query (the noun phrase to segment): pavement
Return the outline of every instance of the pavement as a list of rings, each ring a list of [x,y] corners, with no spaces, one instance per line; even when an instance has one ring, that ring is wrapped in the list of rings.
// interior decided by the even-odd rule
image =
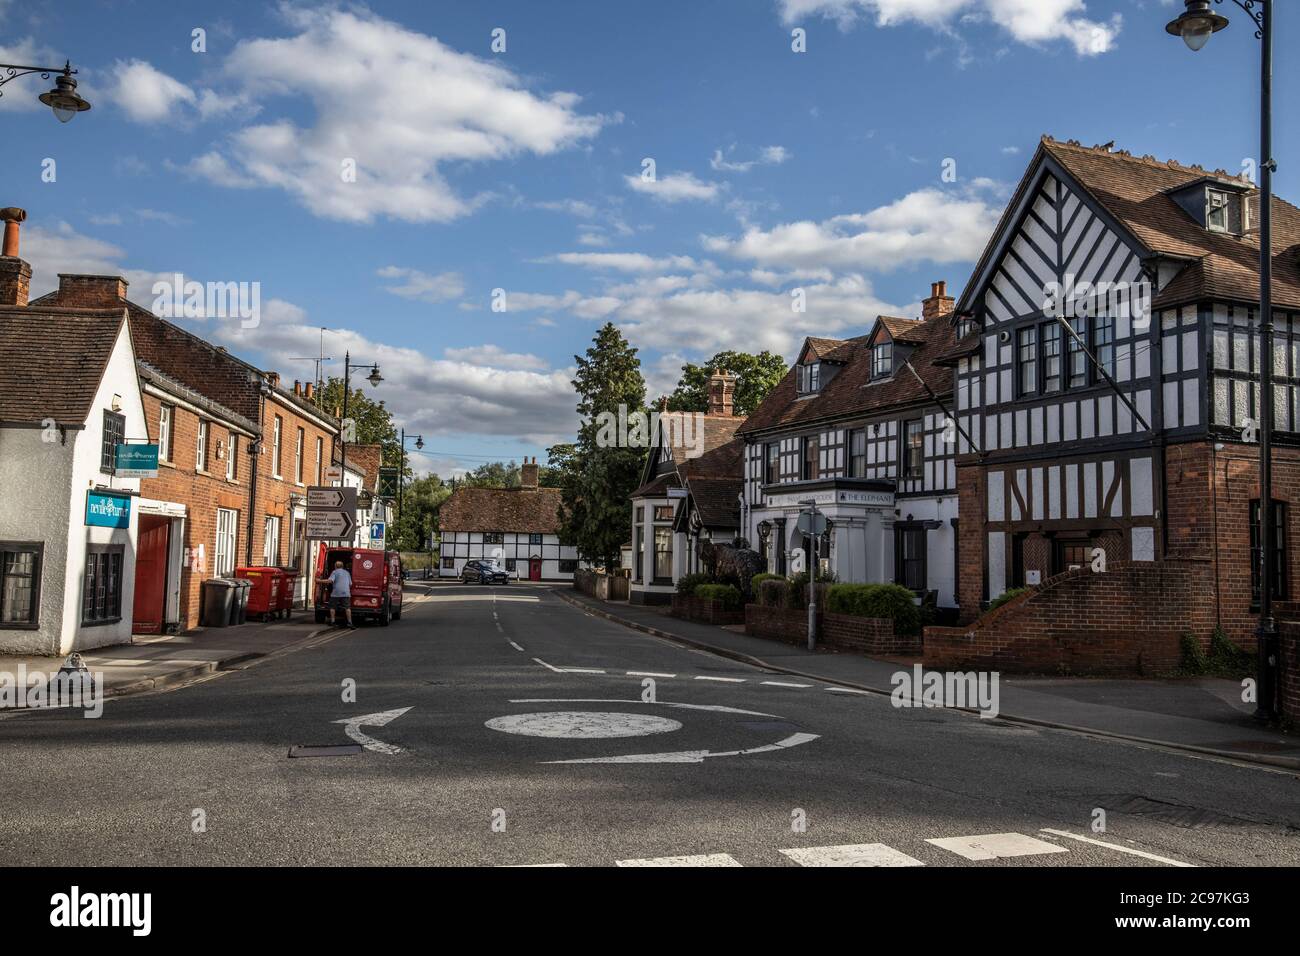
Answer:
[[[296,611],[291,619],[249,623],[225,628],[199,628],[181,635],[136,636],[131,644],[109,646],[82,652],[82,658],[89,671],[102,677],[102,694],[109,698],[162,689],[183,684],[234,666],[244,665],[271,655],[283,653],[314,639],[323,631],[308,611]],[[65,658],[33,655],[0,655],[0,673],[18,674],[23,667],[27,674],[57,672]]]
[[[1300,736],[1258,724],[1253,717],[1254,705],[1241,701],[1241,684],[1225,679],[1158,679],[1053,678],[1000,676],[1000,717],[1018,722],[1104,735],[1137,743],[1174,748],[1300,770]],[[912,668],[912,660],[871,658],[851,653],[820,652],[742,633],[744,628],[726,628],[672,618],[665,608],[599,601],[571,589],[558,592],[563,599],[629,627],[776,671],[884,694],[894,691],[893,675]]]
[[[827,680],[802,678],[625,627],[561,598],[561,588],[511,586],[410,585],[402,621],[329,634],[169,690],[112,697],[95,720],[71,710],[43,710],[0,721],[0,865],[171,865],[719,866],[1144,867],[1300,865],[1300,772],[1000,720],[985,720],[945,708],[898,708],[886,697]]]

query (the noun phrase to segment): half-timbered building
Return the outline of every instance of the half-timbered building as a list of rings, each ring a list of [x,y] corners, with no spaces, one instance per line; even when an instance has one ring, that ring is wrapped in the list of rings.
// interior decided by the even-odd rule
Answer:
[[[798,565],[809,567],[813,559],[811,542],[798,528],[798,515],[814,500],[830,522],[816,549],[818,562],[843,582],[901,583],[946,608],[955,608],[957,510],[954,432],[945,412],[954,387],[951,369],[934,361],[954,347],[955,330],[949,316],[954,303],[943,282],[935,283],[918,319],[881,316],[868,334],[847,340],[807,338],[795,365],[738,432],[744,441],[745,536],[761,550],[772,573],[788,573]]]
[[[945,358],[956,367],[955,413],[969,439],[959,433],[960,603],[964,618],[973,618],[988,599],[1081,565],[1102,569],[1107,562],[1194,559],[1204,567],[1204,587],[1214,592],[1216,623],[1248,643],[1258,582],[1258,451],[1254,430],[1259,418],[1259,192],[1249,181],[1225,173],[1044,137],[951,319],[959,339]],[[1272,513],[1279,557],[1275,594],[1293,600],[1294,501],[1300,481],[1300,210],[1274,199],[1275,411],[1278,471]]]

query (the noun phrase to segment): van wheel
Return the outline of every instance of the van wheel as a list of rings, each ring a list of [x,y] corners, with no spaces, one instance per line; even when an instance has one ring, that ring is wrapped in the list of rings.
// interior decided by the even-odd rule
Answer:
[[[397,608],[392,612],[392,620],[397,621],[401,619],[402,607],[400,603]]]
[[[387,627],[390,621],[389,602],[387,598],[378,618],[378,622],[381,627]]]

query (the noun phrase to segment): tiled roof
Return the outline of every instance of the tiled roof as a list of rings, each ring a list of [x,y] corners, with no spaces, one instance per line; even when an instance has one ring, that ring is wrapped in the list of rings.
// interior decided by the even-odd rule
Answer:
[[[632,492],[629,497],[633,498],[652,497],[664,497],[669,488],[677,488],[681,486],[678,474],[674,471],[657,476],[646,482]]]
[[[561,528],[560,510],[561,491],[555,488],[519,489],[461,488],[456,490],[440,507],[440,529],[444,532],[493,532],[558,534]]]
[[[694,478],[689,481],[689,493],[703,525],[710,528],[738,528],[740,523],[739,512],[739,497],[744,483],[738,471],[734,478],[716,477]]]
[[[910,319],[883,315],[878,317],[878,321],[888,331],[891,338],[895,341],[910,344],[922,344],[925,340],[919,328],[922,324],[921,319]]]
[[[245,418],[239,414],[169,376],[142,360],[137,360],[137,371],[142,381],[151,383],[161,389],[207,412],[215,418],[243,429],[255,435],[260,433],[260,428],[256,423]]]
[[[0,422],[33,423],[52,418],[59,425],[84,425],[126,315],[125,309],[67,309],[29,306],[0,308]]]
[[[1098,147],[1086,147],[1074,142],[1060,142],[1044,136],[1041,149],[1053,158],[1144,245],[1154,253],[1200,260],[1182,273],[1157,296],[1155,306],[1171,305],[1211,297],[1258,302],[1259,294],[1259,237],[1257,229],[1241,237],[1209,231],[1198,224],[1168,195],[1169,191],[1209,177],[1231,180],[1229,173]],[[1300,209],[1275,196],[1273,200],[1273,297],[1276,306],[1300,308]]]
[[[800,398],[797,393],[795,372],[792,368],[737,432],[743,436],[779,427],[789,427],[860,414],[870,414],[893,407],[924,403],[930,400],[926,390],[906,368],[897,367],[891,379],[870,383],[871,355],[868,345],[870,334],[839,342],[826,354],[846,365],[815,396]],[[952,395],[953,377],[950,368],[937,364],[935,360],[955,344],[955,329],[950,315],[940,315],[930,319],[918,321],[908,329],[909,340],[919,343],[910,355],[911,364],[931,390],[940,397]]]

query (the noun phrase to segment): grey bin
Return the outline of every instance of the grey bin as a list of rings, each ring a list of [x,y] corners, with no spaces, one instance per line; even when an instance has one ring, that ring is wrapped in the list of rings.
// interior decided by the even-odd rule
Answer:
[[[231,625],[241,625],[247,622],[247,610],[250,594],[253,584],[252,580],[242,579],[226,579],[236,586],[235,594],[231,609],[230,618]]]
[[[213,578],[204,581],[202,587],[202,599],[200,624],[205,627],[227,627],[231,622],[239,591],[237,583],[233,579]]]

